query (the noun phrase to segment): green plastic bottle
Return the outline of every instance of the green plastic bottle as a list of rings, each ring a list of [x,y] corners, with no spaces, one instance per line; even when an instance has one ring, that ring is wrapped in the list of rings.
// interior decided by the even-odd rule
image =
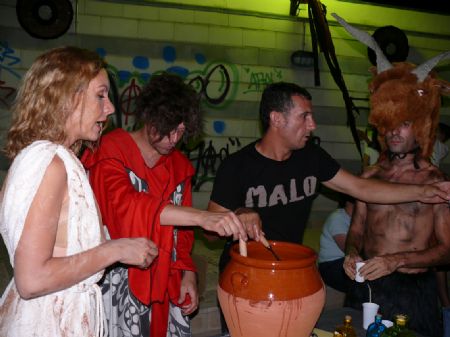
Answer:
[[[407,328],[408,316],[403,314],[398,314],[395,318],[394,325],[391,327],[385,330],[381,336],[384,337],[416,337],[416,336],[411,330]]]

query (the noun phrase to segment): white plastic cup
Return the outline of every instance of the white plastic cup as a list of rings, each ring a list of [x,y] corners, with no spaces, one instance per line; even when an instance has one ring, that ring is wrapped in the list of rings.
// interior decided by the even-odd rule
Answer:
[[[363,327],[366,331],[368,327],[368,326],[375,321],[375,317],[378,312],[379,306],[378,304],[370,302],[367,302],[362,304],[363,308]]]
[[[365,281],[364,279],[365,278],[361,276],[359,272],[360,268],[366,264],[363,262],[356,262],[356,270],[355,281],[361,283]]]

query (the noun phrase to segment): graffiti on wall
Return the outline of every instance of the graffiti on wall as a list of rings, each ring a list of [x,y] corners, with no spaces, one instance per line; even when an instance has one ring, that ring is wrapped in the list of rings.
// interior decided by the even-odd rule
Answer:
[[[241,75],[237,64],[216,60],[208,60],[203,53],[196,53],[192,55],[192,59],[188,66],[178,61],[176,48],[170,45],[162,48],[160,57],[155,59],[141,55],[131,56],[128,67],[120,67],[108,61],[108,53],[104,48],[96,48],[97,53],[108,62],[108,69],[111,85],[111,97],[116,109],[114,127],[121,127],[127,130],[132,130],[136,128],[134,116],[135,112],[135,102],[143,87],[149,80],[151,76],[165,71],[179,75],[201,95],[204,108],[214,110],[223,110],[238,99],[239,94],[246,94],[252,92],[261,92],[267,84],[283,79],[282,69],[273,69],[265,72],[248,67],[244,67]],[[218,164],[230,153],[239,148],[241,144],[237,137],[229,137],[226,145],[222,147],[215,145],[211,139],[207,144],[203,139],[193,147],[182,146],[182,149],[192,161],[196,171],[193,187],[196,191],[206,182],[213,179]],[[8,105],[10,100],[15,96],[16,88],[9,86],[2,77],[3,70],[18,78],[22,77],[13,67],[21,61],[14,50],[4,42],[0,42],[0,104]],[[222,135],[226,127],[226,122],[222,120],[215,120],[212,128],[214,135]]]
[[[111,63],[108,64],[109,71],[113,76],[118,95],[117,100],[119,104],[115,107],[120,108],[124,121],[125,127],[133,126],[134,101],[141,89],[148,81],[152,75],[165,71],[178,74],[194,87],[203,96],[203,104],[209,109],[224,109],[236,99],[239,92],[243,94],[254,92],[261,92],[267,84],[282,80],[283,76],[282,70],[275,68],[269,71],[254,70],[250,67],[243,67],[243,76],[240,77],[237,64],[214,60],[208,62],[206,56],[201,53],[193,54],[194,65],[190,68],[187,66],[177,65],[177,54],[175,46],[168,46],[162,47],[160,60],[164,61],[167,66],[152,70],[152,60],[146,56],[138,55],[131,57],[130,67],[122,70]],[[7,42],[0,41],[0,78],[3,97],[13,96],[16,89],[7,85],[2,78],[2,71],[6,71],[20,79],[20,74],[12,67],[21,61]],[[97,53],[108,61],[107,51],[100,47],[96,49]],[[239,83],[247,83],[240,89]]]
[[[2,80],[2,72],[4,71],[17,78],[21,77],[19,73],[14,70],[13,66],[20,62],[20,58],[15,55],[15,50],[9,47],[8,43],[0,40],[0,107],[9,108],[14,97],[17,89],[7,84],[6,81]]]
[[[131,129],[135,128],[134,119],[135,100],[142,88],[148,81],[152,75],[158,74],[164,71],[176,74],[180,76],[196,90],[203,97],[202,104],[206,107],[212,109],[224,109],[235,100],[237,94],[239,81],[239,74],[236,65],[224,62],[213,61],[207,62],[206,56],[200,53],[193,54],[194,66],[190,68],[176,64],[177,57],[175,48],[171,46],[165,46],[161,52],[161,59],[165,62],[166,67],[156,69],[152,70],[152,64],[158,62],[154,62],[148,57],[139,55],[132,57],[131,63],[133,70],[125,69],[120,69],[108,61],[107,51],[101,47],[96,50],[98,54],[105,58],[108,63],[108,70],[114,82],[112,84],[113,92],[116,92],[117,97],[113,97],[113,102],[117,101],[116,108],[116,123],[127,129]],[[117,123],[117,119],[120,119],[120,123]]]
[[[250,68],[246,67],[244,69],[246,74],[249,76],[247,89],[243,92],[244,94],[252,92],[262,92],[267,85],[276,82],[281,81],[283,77],[282,71],[279,69],[274,69],[271,71],[254,71]]]
[[[20,62],[20,58],[19,57],[15,55],[15,50],[9,47],[8,43],[4,41],[0,41],[0,75],[2,71],[6,71],[10,73],[14,76],[20,78],[20,74],[15,71],[12,67]]]
[[[209,64],[209,66],[204,70],[200,72],[196,72],[192,74],[193,77],[188,79],[188,83],[194,87],[202,96],[204,99],[206,104],[212,107],[218,106],[224,103],[230,93],[232,83],[231,82],[231,77],[227,65],[221,64]],[[211,89],[212,83],[216,83],[215,89]]]
[[[213,140],[209,140],[207,147],[204,139],[193,145],[187,145],[183,143],[179,149],[187,156],[194,166],[195,172],[192,182],[193,187],[193,191],[199,191],[202,185],[207,182],[213,181],[215,177],[217,169],[224,159],[228,157],[230,153],[231,148],[233,153],[241,147],[241,143],[238,137],[229,137],[225,146],[217,149],[213,144]]]

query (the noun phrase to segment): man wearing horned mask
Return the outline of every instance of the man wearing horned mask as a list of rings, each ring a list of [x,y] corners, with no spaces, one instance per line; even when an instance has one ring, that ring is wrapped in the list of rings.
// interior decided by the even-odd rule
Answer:
[[[359,271],[370,286],[371,296],[367,284],[354,282],[347,295],[346,305],[361,309],[361,303],[371,300],[380,305],[380,311],[386,319],[392,319],[395,314],[402,313],[409,316],[409,326],[421,334],[428,336],[442,336],[438,306],[438,297],[435,272],[430,267],[448,263],[450,256],[450,210],[447,204],[429,204],[418,202],[399,203],[390,205],[357,202],[347,238],[344,268],[350,278],[355,279],[355,265],[359,260],[366,263]],[[439,119],[440,95],[450,93],[450,84],[435,77],[430,71],[442,58],[448,57],[450,53],[445,53],[418,67],[407,63],[389,64],[375,44],[366,43],[377,52],[377,70],[369,87],[371,111],[369,121],[379,131],[382,153],[377,164],[366,171],[364,176],[396,183],[414,183],[419,184],[432,183],[445,180],[443,173],[429,161],[435,138],[435,132]],[[339,18],[335,16],[342,25],[358,39],[365,43],[368,35],[358,31]]]

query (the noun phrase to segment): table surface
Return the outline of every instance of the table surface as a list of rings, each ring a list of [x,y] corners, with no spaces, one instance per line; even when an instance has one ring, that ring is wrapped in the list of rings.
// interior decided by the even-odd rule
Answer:
[[[357,310],[352,308],[345,307],[329,310],[324,311],[316,324],[316,328],[326,331],[330,331],[333,332],[336,327],[343,324],[344,318],[346,315],[350,315],[352,318],[352,324],[358,336],[365,336],[366,332],[363,326],[362,315],[362,311]]]
[[[328,331],[323,330],[316,328],[315,328],[313,332],[318,336],[316,337],[333,337],[333,333]]]
[[[333,332],[338,325],[342,325],[345,315],[350,315],[352,318],[352,324],[355,329],[357,336],[366,336],[366,331],[363,327],[362,311],[347,307],[342,307],[344,308],[340,308],[324,311],[316,324],[316,328],[325,332],[329,331]],[[415,332],[416,337],[422,337],[421,335]],[[331,336],[325,334],[324,337]],[[316,333],[319,337],[323,336]]]
[[[363,327],[362,311],[347,307],[340,308],[323,311],[317,323],[313,332],[319,337],[333,337],[334,329],[338,326],[343,324],[344,317],[349,314],[352,318],[352,324],[355,329],[357,336],[366,336],[366,331]],[[423,336],[415,332],[416,337],[423,337]],[[224,335],[217,335],[211,337],[221,337]]]

